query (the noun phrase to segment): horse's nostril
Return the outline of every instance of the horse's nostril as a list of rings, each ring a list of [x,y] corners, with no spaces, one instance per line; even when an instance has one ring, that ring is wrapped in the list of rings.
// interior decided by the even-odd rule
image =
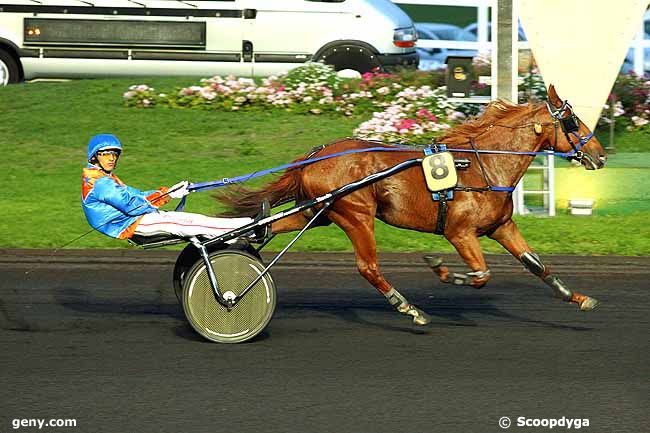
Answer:
[[[603,163],[605,163],[607,160],[607,156],[605,155],[601,155],[597,158]]]

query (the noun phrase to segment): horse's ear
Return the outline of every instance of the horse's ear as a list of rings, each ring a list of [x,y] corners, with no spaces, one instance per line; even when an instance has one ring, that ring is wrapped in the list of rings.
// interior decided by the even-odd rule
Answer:
[[[553,84],[550,84],[547,94],[548,96],[548,100],[550,104],[557,108],[561,107],[562,103],[562,101],[557,94],[557,93]]]

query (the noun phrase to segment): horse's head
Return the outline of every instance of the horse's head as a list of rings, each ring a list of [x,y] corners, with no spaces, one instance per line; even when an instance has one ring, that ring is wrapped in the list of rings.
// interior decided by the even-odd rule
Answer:
[[[607,155],[599,141],[584,123],[579,120],[568,101],[564,101],[560,99],[552,83],[548,90],[548,100],[546,104],[554,125],[554,136],[549,138],[549,146],[556,151],[568,154],[567,158],[571,160],[575,160],[582,164],[587,170],[599,169],[603,167],[607,159]],[[558,125],[562,133],[558,132]]]

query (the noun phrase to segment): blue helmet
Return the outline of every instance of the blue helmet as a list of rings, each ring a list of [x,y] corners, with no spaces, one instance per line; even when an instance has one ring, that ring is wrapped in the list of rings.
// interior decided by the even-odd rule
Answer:
[[[92,137],[89,142],[88,147],[88,151],[87,158],[89,162],[95,157],[98,151],[103,150],[112,149],[116,149],[122,152],[122,146],[120,142],[114,135],[110,134],[99,134]]]

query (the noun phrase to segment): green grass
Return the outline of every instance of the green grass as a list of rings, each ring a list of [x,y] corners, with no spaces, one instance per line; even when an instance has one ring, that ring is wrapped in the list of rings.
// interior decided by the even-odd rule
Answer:
[[[623,152],[624,153],[639,153],[650,152],[650,134],[646,133],[631,133],[621,126],[616,128],[614,133],[613,140],[610,136],[610,131],[608,126],[602,126],[596,129],[596,136],[608,152],[615,154]],[[624,122],[617,122],[622,124]]]
[[[198,182],[233,176],[286,163],[317,145],[348,135],[363,119],[355,118],[304,116],[280,112],[250,113],[226,113],[158,108],[150,110],[128,109],[122,106],[121,94],[129,85],[144,82],[162,90],[197,83],[195,78],[161,78],[157,79],[84,80],[60,83],[37,83],[0,88],[0,142],[4,151],[0,160],[2,216],[0,223],[0,248],[48,248],[59,247],[89,230],[80,206],[80,180],[88,139],[97,132],[115,133],[124,142],[125,150],[117,174],[129,184],[145,189],[172,184],[185,178]],[[631,173],[602,170],[592,179],[567,180],[579,190],[601,178],[613,191],[610,201],[622,201],[608,211],[597,198],[596,216],[583,218],[561,215],[555,218],[520,217],[516,219],[531,245],[542,253],[568,253],[650,255],[648,220],[648,158],[646,154],[627,158],[618,153],[625,168],[641,166]],[[379,251],[453,251],[445,239],[427,234],[406,231],[378,224],[377,235]],[[351,251],[350,243],[338,228],[330,226],[309,232],[295,246],[294,251]],[[93,232],[73,244],[69,248],[128,248],[127,244]],[[187,211],[210,214],[217,210],[209,193],[191,195]],[[498,252],[504,251],[492,241],[484,240],[485,251]],[[284,236],[270,246],[278,250],[289,237]],[[586,171],[577,169],[579,177]]]
[[[555,159],[556,171],[555,181],[556,207],[562,212],[566,212],[569,199],[595,199],[594,212],[597,216],[616,214],[628,214],[643,211],[650,211],[650,153],[618,153],[609,156],[608,162],[605,168],[597,171],[588,171],[579,166],[573,166],[567,162],[559,159]],[[532,190],[540,190],[543,186],[542,171],[530,171],[525,178],[525,189]],[[526,195],[526,204],[532,206],[542,206],[542,195]]]

